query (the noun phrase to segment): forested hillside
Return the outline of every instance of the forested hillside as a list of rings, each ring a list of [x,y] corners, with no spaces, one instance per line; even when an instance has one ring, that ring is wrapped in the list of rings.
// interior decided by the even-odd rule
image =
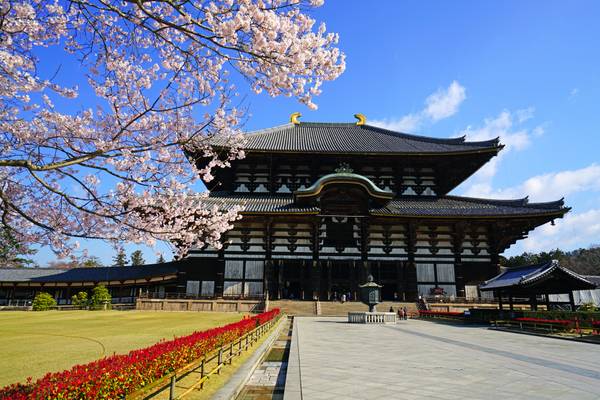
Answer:
[[[549,252],[533,253],[524,253],[520,255],[507,258],[501,257],[501,265],[508,267],[513,267],[541,263],[553,259],[557,259],[564,266],[574,271],[584,275],[600,275],[600,246],[596,245],[586,249],[583,248],[567,252],[557,249]]]

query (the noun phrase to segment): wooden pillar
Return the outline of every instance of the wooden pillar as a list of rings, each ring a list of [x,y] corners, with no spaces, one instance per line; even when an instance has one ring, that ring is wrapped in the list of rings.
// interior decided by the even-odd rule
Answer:
[[[502,292],[500,291],[496,292],[498,293],[499,309],[502,310],[503,310],[503,305]]]
[[[268,300],[269,292],[269,288],[271,284],[271,282],[274,282],[273,275],[273,271],[272,260],[268,259],[265,262],[263,274],[263,289],[264,295],[266,300]]]
[[[216,278],[214,292],[214,297],[218,298],[223,297],[224,291],[224,278],[225,266],[224,251],[222,248],[219,252],[219,257],[216,261],[217,270],[216,274]]]
[[[398,296],[398,300],[402,299],[404,290],[403,289],[403,285],[404,281],[403,276],[403,269],[400,261],[395,261],[394,263],[396,270],[396,288],[395,292],[396,292]]]
[[[312,294],[312,298],[315,299],[315,298],[320,300],[320,277],[321,271],[320,264],[317,260],[313,260],[311,268],[311,278]]]
[[[549,309],[550,311],[550,305],[549,294],[547,293],[543,295],[545,296],[545,303],[547,312]]]
[[[331,261],[327,261],[326,266],[326,278],[327,296],[327,300],[330,300],[331,296],[332,276],[332,270]]]
[[[277,300],[282,298],[282,296],[283,276],[282,265],[279,261],[275,261],[274,264],[274,268],[276,276]]]
[[[372,275],[372,271],[370,269],[370,264],[368,260],[368,238],[369,232],[368,219],[364,218],[360,220],[361,228],[360,234],[361,246],[361,252],[362,268],[363,272],[359,280],[360,284],[364,283],[369,275]],[[354,290],[358,291],[358,287]]]
[[[513,299],[514,301],[512,294],[509,294],[509,310],[512,311],[514,310],[514,304]]]
[[[305,262],[303,259],[300,263],[299,279],[299,283],[300,289],[299,298],[300,300],[304,300],[305,290],[305,280],[306,282],[305,275]]]
[[[368,260],[368,242],[369,232],[368,219],[362,218],[360,221],[360,242],[361,258],[364,262]]]
[[[530,302],[531,310],[533,311],[537,311],[537,297],[535,294],[530,296]]]
[[[408,259],[405,266],[406,272],[405,291],[407,294],[407,300],[416,300],[418,297],[418,292],[416,270],[415,257],[417,236],[416,231],[417,222],[410,221],[407,225],[406,236]]]
[[[454,256],[454,267],[456,288],[458,297],[466,297],[465,284],[466,284],[465,273],[462,262],[462,252],[466,226],[464,222],[457,222],[454,226],[452,238],[452,244]]]
[[[570,291],[569,294],[569,302],[571,307],[571,311],[575,311],[576,309],[575,301],[574,298],[573,291]]]
[[[356,260],[352,260],[351,264],[350,277],[350,290],[352,295],[352,299],[356,301],[356,296],[358,288],[358,285],[356,269]]]
[[[311,279],[311,283],[313,296],[311,297],[321,300],[321,277],[322,271],[321,264],[319,261],[319,251],[320,241],[319,237],[320,227],[320,220],[315,218],[312,222],[312,233],[311,237],[312,245],[312,256]]]

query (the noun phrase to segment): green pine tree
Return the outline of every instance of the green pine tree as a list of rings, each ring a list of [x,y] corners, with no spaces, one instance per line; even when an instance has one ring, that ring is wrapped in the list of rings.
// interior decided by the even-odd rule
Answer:
[[[121,248],[113,259],[114,265],[116,266],[123,267],[127,265],[127,260],[126,255],[123,249]]]
[[[164,263],[166,262],[164,258],[162,253],[161,253],[158,258],[156,262],[156,263],[161,264],[159,263]]]
[[[135,250],[131,255],[131,264],[134,266],[144,265],[145,263],[145,261],[143,257],[142,252],[141,250]]]
[[[102,263],[101,262],[98,257],[92,256],[90,257],[81,259],[79,263],[79,266],[89,268],[103,267]]]
[[[10,267],[17,268],[31,266],[35,263],[32,260],[22,256],[27,256],[35,254],[37,250],[30,249],[23,245],[14,237],[12,229],[9,227],[4,225],[0,225],[0,267]]]

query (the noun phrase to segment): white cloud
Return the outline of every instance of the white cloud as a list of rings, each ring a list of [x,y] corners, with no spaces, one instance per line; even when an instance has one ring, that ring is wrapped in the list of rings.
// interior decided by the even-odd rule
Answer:
[[[413,132],[418,129],[421,123],[421,118],[419,114],[408,114],[398,119],[382,120],[378,120],[370,122],[374,125],[387,129],[394,131],[403,132]]]
[[[447,118],[457,113],[461,104],[466,98],[466,89],[455,80],[445,89],[441,88],[426,98],[425,103],[425,108],[419,112],[408,114],[399,118],[392,118],[372,121],[373,125],[396,131],[407,132],[413,132],[419,129],[422,124],[429,122],[436,122],[442,119]]]
[[[440,89],[428,97],[425,102],[427,106],[423,112],[426,116],[430,117],[434,122],[454,115],[458,110],[460,105],[466,98],[466,91],[464,87],[460,85],[457,81],[453,81],[447,89]]]
[[[578,94],[579,93],[579,89],[578,88],[574,88],[570,91],[569,96],[569,100],[571,100],[575,98]]]
[[[594,163],[586,167],[578,169],[555,172],[534,176],[515,186],[501,189],[493,189],[489,183],[483,182],[470,186],[465,195],[476,197],[509,199],[529,196],[530,201],[535,202],[553,201],[572,194],[582,192],[600,192],[600,165]],[[592,209],[579,213],[570,212],[562,219],[557,219],[554,226],[548,223],[534,230],[530,235],[509,250],[507,254],[517,254],[525,251],[534,252],[547,251],[559,247],[564,250],[584,247],[600,242],[600,209]]]
[[[514,129],[527,120],[533,117],[533,112],[532,108],[522,110],[518,110],[513,113],[507,110],[502,111],[496,118],[486,118],[482,127],[478,128],[468,127],[459,134],[466,135],[468,140],[477,141],[490,139],[500,137],[501,142],[506,146],[505,151],[515,150],[519,151],[524,149],[530,145],[530,135],[528,130],[523,128]]]
[[[518,110],[515,113],[518,123],[522,123],[534,117],[535,109],[534,107],[527,107],[529,108]]]
[[[481,141],[500,137],[500,142],[506,146],[500,153],[486,164],[475,174],[464,183],[462,185],[464,195],[478,197],[485,196],[494,191],[492,187],[493,179],[498,170],[498,166],[507,154],[524,150],[530,146],[533,137],[538,137],[544,134],[544,128],[542,124],[530,129],[522,125],[526,122],[534,117],[534,107],[517,110],[513,112],[505,110],[493,118],[486,118],[482,126],[476,128],[469,126],[458,135],[466,135],[468,141]]]
[[[546,251],[554,249],[558,247],[564,250],[587,247],[598,242],[600,237],[600,209],[592,209],[581,213],[569,213],[562,219],[557,219],[554,226],[548,223],[538,228],[534,231],[530,233],[529,237],[521,241],[510,253],[518,253],[522,251],[535,252]]]
[[[493,189],[484,182],[470,186],[465,194],[469,196],[478,197],[505,198],[517,198],[528,196],[533,201],[548,201],[555,200],[574,193],[586,191],[600,191],[600,165],[594,163],[586,167],[573,170],[567,170],[539,175],[530,178],[518,185],[502,189]]]

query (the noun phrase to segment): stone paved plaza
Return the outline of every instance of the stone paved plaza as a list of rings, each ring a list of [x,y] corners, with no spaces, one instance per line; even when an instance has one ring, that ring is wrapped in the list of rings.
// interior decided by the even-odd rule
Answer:
[[[288,368],[284,399],[290,400],[349,399],[600,399],[600,345],[582,343],[490,330],[484,327],[457,326],[417,320],[402,321],[395,325],[371,325],[349,324],[342,318],[296,318]]]

